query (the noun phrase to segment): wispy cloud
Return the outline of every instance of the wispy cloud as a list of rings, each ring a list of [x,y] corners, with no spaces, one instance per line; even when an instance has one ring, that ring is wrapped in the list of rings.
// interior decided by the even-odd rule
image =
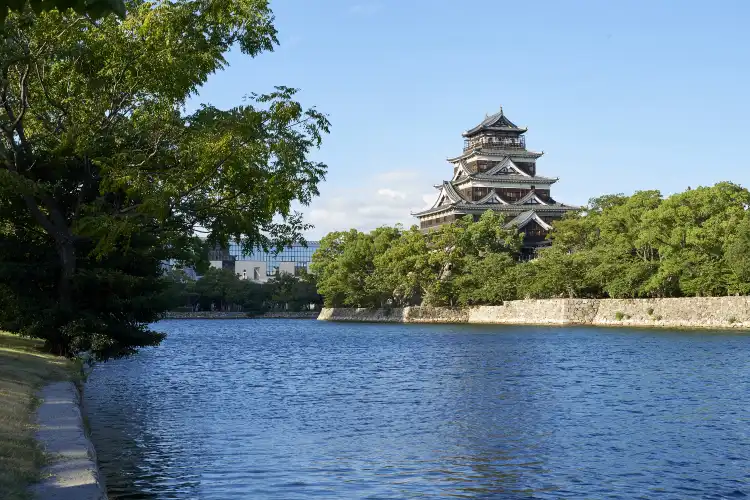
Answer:
[[[437,192],[424,192],[430,188],[422,182],[404,182],[408,180],[416,180],[420,177],[416,171],[403,170],[378,174],[366,180],[361,185],[343,193],[339,192],[332,196],[324,192],[321,197],[314,200],[308,208],[304,209],[306,222],[312,223],[316,228],[306,236],[310,239],[318,239],[330,232],[355,228],[362,231],[368,231],[384,225],[394,225],[401,222],[406,228],[418,222],[410,213],[430,207],[436,198]]]
[[[406,194],[400,191],[398,191],[388,188],[382,188],[377,190],[377,194],[378,196],[392,200],[395,199],[399,199],[403,200],[406,199]]]
[[[373,2],[369,2],[367,3],[361,3],[352,5],[349,9],[349,13],[353,15],[372,15],[378,12],[382,9],[382,4]]]

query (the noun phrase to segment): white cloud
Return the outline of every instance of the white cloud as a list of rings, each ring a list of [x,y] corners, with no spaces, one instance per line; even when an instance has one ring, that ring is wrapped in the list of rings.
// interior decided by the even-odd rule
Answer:
[[[406,194],[402,192],[393,190],[388,188],[382,188],[377,190],[377,194],[381,197],[392,199],[406,199]]]
[[[382,6],[381,4],[373,2],[364,3],[356,4],[352,5],[349,9],[349,13],[355,15],[372,15],[376,13],[381,10]]]
[[[425,180],[407,183],[402,182],[406,179],[419,179],[418,173],[413,171],[399,171],[376,175],[369,179],[364,179],[361,185],[348,187],[346,191],[332,193],[324,186],[320,197],[313,200],[310,206],[301,208],[307,222],[312,224],[316,227],[307,233],[306,237],[311,240],[319,239],[327,233],[355,228],[362,231],[368,231],[384,225],[394,225],[401,222],[407,228],[419,221],[410,214],[431,206],[437,193],[424,193],[430,187],[425,185]]]

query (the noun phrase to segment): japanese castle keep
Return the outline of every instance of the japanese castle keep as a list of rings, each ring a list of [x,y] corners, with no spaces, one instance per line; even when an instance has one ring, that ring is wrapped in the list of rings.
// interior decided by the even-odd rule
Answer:
[[[505,117],[501,108],[500,112],[488,117],[477,126],[463,133],[464,141],[463,154],[447,160],[454,166],[452,179],[434,187],[440,191],[432,208],[413,214],[419,219],[422,230],[428,230],[471,214],[476,220],[486,210],[490,209],[505,215],[506,226],[515,226],[524,233],[525,253],[531,253],[537,247],[544,245],[553,220],[561,218],[565,213],[578,207],[562,204],[553,199],[550,194],[550,186],[559,179],[537,175],[536,161],[544,154],[527,150],[524,135],[527,129],[517,126]]]

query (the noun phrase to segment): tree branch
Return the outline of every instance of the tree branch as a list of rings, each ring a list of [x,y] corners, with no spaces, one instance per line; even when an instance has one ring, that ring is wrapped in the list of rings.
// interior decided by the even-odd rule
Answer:
[[[21,110],[14,122],[11,128],[17,131],[21,140],[22,144],[26,143],[25,133],[22,121],[28,108],[28,86],[27,79],[30,68],[29,64],[27,64],[19,81],[20,93],[20,100]]]
[[[58,102],[55,101],[50,95],[44,82],[44,78],[37,62],[35,62],[35,66],[37,77],[38,78],[44,95],[48,102],[54,107],[63,113],[64,116],[68,116],[69,114],[68,109]]]

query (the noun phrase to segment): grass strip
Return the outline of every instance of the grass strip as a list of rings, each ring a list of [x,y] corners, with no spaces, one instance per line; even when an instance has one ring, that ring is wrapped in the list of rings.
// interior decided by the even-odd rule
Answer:
[[[76,366],[71,361],[43,352],[43,342],[0,332],[0,498],[10,500],[26,500],[31,498],[28,489],[30,484],[40,479],[40,471],[45,462],[45,457],[34,438],[34,412],[39,403],[35,393],[45,384],[55,381],[75,379]]]

